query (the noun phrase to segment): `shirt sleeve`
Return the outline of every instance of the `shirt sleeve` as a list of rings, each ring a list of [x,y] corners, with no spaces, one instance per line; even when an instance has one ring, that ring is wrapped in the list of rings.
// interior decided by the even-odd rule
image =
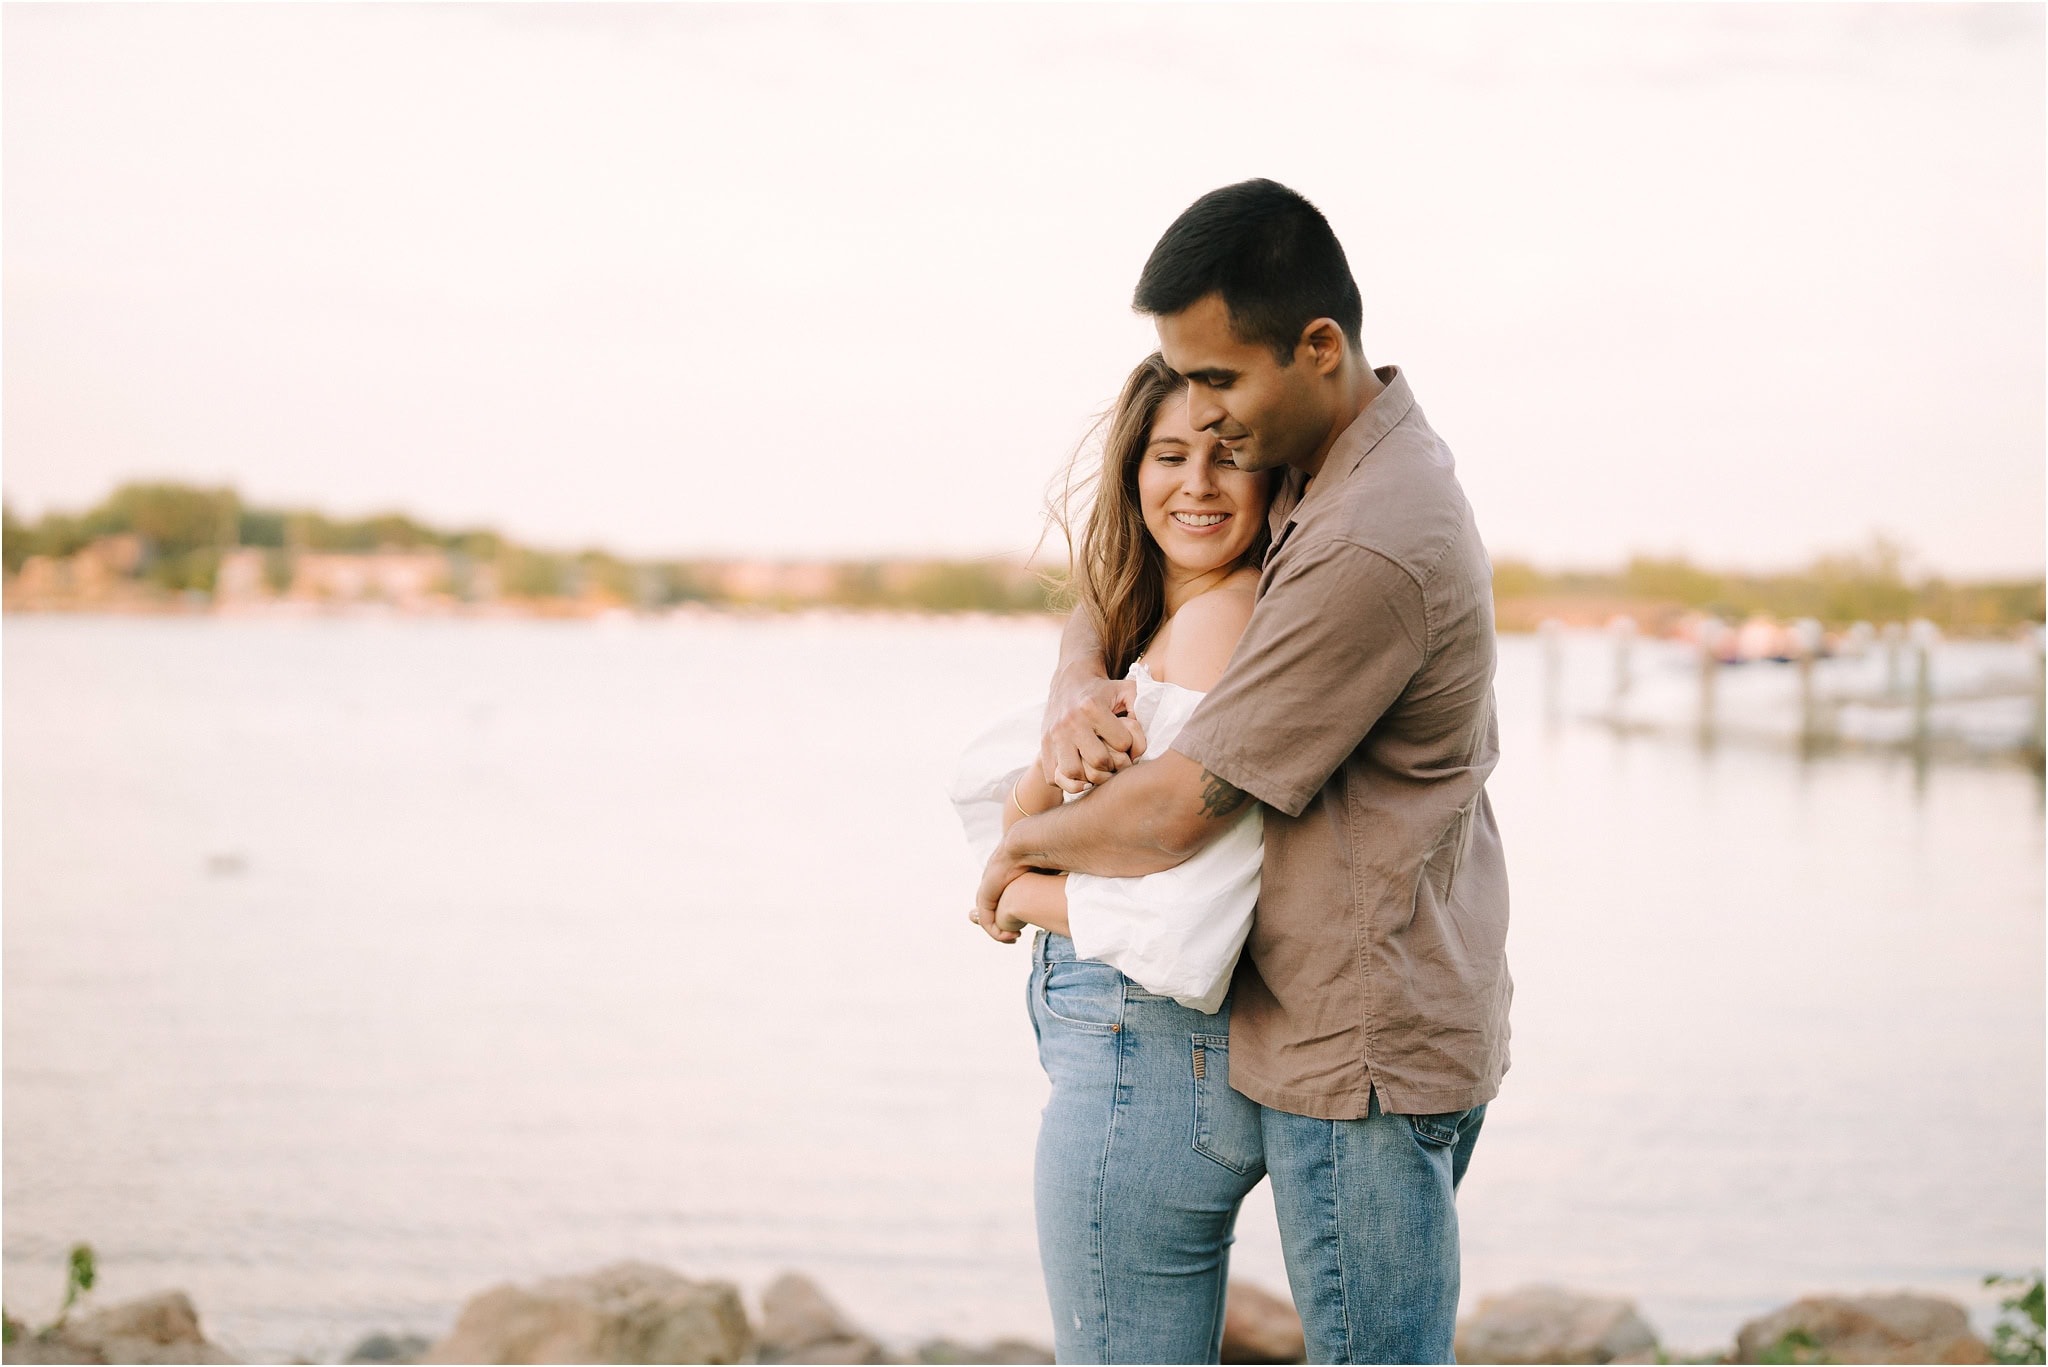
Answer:
[[[1299,552],[1269,583],[1223,676],[1170,747],[1229,783],[1290,816],[1297,816],[1412,681],[1426,658],[1428,639],[1422,590],[1411,575],[1391,560],[1353,542],[1334,540]]]

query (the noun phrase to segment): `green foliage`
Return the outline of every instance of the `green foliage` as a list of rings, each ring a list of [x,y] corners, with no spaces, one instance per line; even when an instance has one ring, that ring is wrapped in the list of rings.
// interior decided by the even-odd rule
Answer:
[[[1630,595],[1659,599],[1670,599],[1692,604],[1708,604],[1721,601],[1727,594],[1722,576],[1699,569],[1682,559],[1662,560],[1638,556],[1631,558],[1622,576],[1624,588]]]
[[[1716,573],[1681,558],[1633,557],[1621,573],[1545,572],[1513,559],[1496,562],[1493,583],[1496,601],[1548,597],[1567,598],[1632,599],[1710,613],[1735,621],[1759,613],[1785,621],[1810,616],[1838,629],[1857,621],[1886,624],[1924,617],[1950,632],[1991,631],[2043,620],[2043,580],[1955,585],[1934,577],[1915,585],[1903,576],[1904,548],[1879,536],[1862,550],[1820,557],[1804,570],[1777,574]]]
[[[1758,1357],[1759,1364],[1811,1364],[1829,1362],[1827,1358],[1818,1354],[1819,1344],[1805,1328],[1793,1328],[1780,1337],[1778,1341],[1764,1350]]]
[[[396,512],[339,520],[314,511],[245,507],[234,489],[137,482],[125,485],[85,514],[48,513],[30,525],[0,503],[0,544],[7,573],[15,574],[33,554],[66,558],[102,536],[131,532],[144,542],[136,575],[168,593],[211,592],[222,553],[235,545],[264,548],[267,587],[282,593],[291,583],[291,556],[303,551],[360,554],[386,549],[450,552],[449,588],[468,598],[475,566],[496,565],[500,590],[510,598],[573,598],[592,591],[647,608],[723,600],[715,568],[683,561],[635,562],[596,549],[568,557],[522,547],[487,529],[440,530]],[[1834,627],[1926,617],[1948,632],[1989,632],[2043,619],[2043,580],[1966,584],[1905,579],[1903,547],[1880,536],[1861,549],[1820,558],[1804,571],[1767,576],[1705,570],[1680,557],[1635,556],[1620,572],[1546,571],[1509,559],[1495,564],[1494,590],[1497,601],[1544,598],[1632,601],[1709,612],[1734,621],[1759,612],[1784,620],[1811,615]],[[1057,581],[996,560],[960,560],[907,566],[852,561],[833,566],[824,601],[846,607],[999,612],[1061,610],[1070,604]]]
[[[235,544],[240,528],[240,500],[232,488],[208,489],[171,484],[132,483],[119,488],[107,500],[85,516],[86,531],[92,536],[131,531],[141,537],[160,555],[172,557],[202,549],[214,550]]]
[[[58,1317],[58,1323],[62,1323],[81,1294],[91,1290],[96,1280],[96,1266],[94,1254],[89,1245],[81,1243],[73,1246],[69,1254],[65,1295]]]
[[[509,548],[500,560],[501,588],[510,597],[543,598],[562,596],[568,587],[568,565],[559,558],[520,548]]]
[[[81,1243],[73,1246],[69,1252],[64,1296],[56,1320],[39,1332],[39,1336],[47,1334],[62,1326],[81,1295],[91,1290],[96,1280],[95,1256],[89,1245]]]
[[[576,561],[582,592],[595,590],[628,604],[639,601],[641,585],[637,567],[601,550],[591,550],[583,553]]]
[[[2038,1270],[2029,1277],[1992,1274],[1985,1278],[1985,1285],[2015,1288],[2013,1292],[2000,1300],[2000,1316],[1993,1328],[1990,1346],[1994,1361],[2002,1363],[2041,1364],[2048,1360],[2048,1346],[2044,1346],[2044,1275]]]
[[[697,567],[683,562],[658,562],[642,566],[641,601],[647,607],[663,607],[685,602],[716,602],[721,596],[717,589]]]
[[[146,572],[149,581],[171,592],[197,591],[210,593],[215,586],[220,560],[220,552],[208,546],[177,553],[161,555],[151,561]]]
[[[450,549],[466,555],[478,563],[494,562],[505,550],[506,544],[500,535],[492,531],[472,529],[449,534],[445,541]]]
[[[987,561],[937,562],[918,571],[901,595],[901,605],[939,612],[973,610],[1001,612],[1044,607],[1044,591],[1033,581],[1015,579]]]
[[[239,513],[238,544],[249,547],[284,548],[287,544],[288,515],[278,510],[250,508],[244,507]]]
[[[316,512],[302,510],[278,514],[284,526],[283,543],[297,549],[339,553],[366,553],[388,548],[405,550],[439,546],[448,540],[436,531],[400,513],[387,513],[356,520],[335,520]]]
[[[70,1312],[83,1294],[91,1290],[96,1280],[96,1260],[90,1245],[81,1243],[73,1246],[68,1255],[65,1292],[56,1318],[33,1335],[38,1339],[52,1337],[65,1323]],[[0,1310],[0,1340],[10,1347],[21,1341],[26,1333],[26,1326]]]
[[[5,560],[8,573],[16,572],[30,555],[67,556],[84,547],[93,538],[82,518],[59,513],[46,514],[33,527],[10,518],[5,529]]]
[[[1554,590],[1551,581],[1553,577],[1544,574],[1525,562],[1510,560],[1501,560],[1494,563],[1493,590],[1497,599],[1538,597]]]
[[[9,505],[0,501],[0,560],[4,560],[5,572],[10,575],[18,573],[31,551],[34,530],[19,520]]]

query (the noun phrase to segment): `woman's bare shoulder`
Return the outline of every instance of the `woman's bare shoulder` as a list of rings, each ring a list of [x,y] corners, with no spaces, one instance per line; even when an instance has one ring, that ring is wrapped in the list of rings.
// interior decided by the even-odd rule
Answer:
[[[1173,630],[1161,663],[1166,681],[1197,691],[1207,691],[1219,679],[1250,619],[1255,603],[1256,576],[1241,585],[1236,578],[1183,604],[1172,619]]]

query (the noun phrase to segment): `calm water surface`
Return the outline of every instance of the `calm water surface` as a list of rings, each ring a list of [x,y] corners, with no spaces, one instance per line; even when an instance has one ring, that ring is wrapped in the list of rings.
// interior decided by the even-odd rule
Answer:
[[[438,1333],[483,1286],[641,1256],[757,1291],[780,1268],[803,1268],[884,1337],[1048,1335],[1030,1217],[1030,1146],[1044,1092],[1022,1007],[1027,951],[991,945],[964,921],[974,873],[941,790],[958,746],[989,716],[1041,688],[1057,644],[1045,623],[808,618],[609,624],[9,619],[4,630],[4,1256],[9,1309],[52,1312],[72,1240],[100,1251],[103,1300],[184,1287],[216,1339],[247,1357],[333,1359],[373,1328]],[[1544,723],[1535,643],[1505,640],[1500,685],[1506,758],[1492,785],[1514,883],[1515,1063],[1464,1188],[1466,1299],[1536,1280],[1633,1295],[1671,1346],[1724,1344],[1743,1317],[1807,1291],[1920,1287],[1983,1303],[1980,1274],[2036,1266],[2043,1257],[2043,821],[2038,782],[2022,771],[1693,748]],[[1270,1201],[1261,1190],[1241,1221],[1236,1270],[1284,1288]],[[1598,694],[1598,642],[1584,642],[1570,678]]]

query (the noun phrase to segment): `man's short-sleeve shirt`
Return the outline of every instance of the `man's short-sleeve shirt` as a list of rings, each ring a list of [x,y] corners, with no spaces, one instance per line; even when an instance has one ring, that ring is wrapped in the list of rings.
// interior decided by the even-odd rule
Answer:
[[[1495,661],[1491,569],[1448,449],[1429,426],[1398,369],[1376,371],[1386,387],[1340,436],[1302,497],[1292,481],[1273,506],[1273,544],[1262,569],[1256,609],[1226,671],[1171,747],[1267,805],[1265,863],[1258,914],[1232,989],[1231,1084],[1251,1098],[1287,1112],[1330,1119],[1363,1118],[1376,1088],[1383,1111],[1421,1115],[1463,1110],[1493,1098],[1508,1064],[1507,884],[1502,848],[1483,786],[1499,755],[1492,685]]]

